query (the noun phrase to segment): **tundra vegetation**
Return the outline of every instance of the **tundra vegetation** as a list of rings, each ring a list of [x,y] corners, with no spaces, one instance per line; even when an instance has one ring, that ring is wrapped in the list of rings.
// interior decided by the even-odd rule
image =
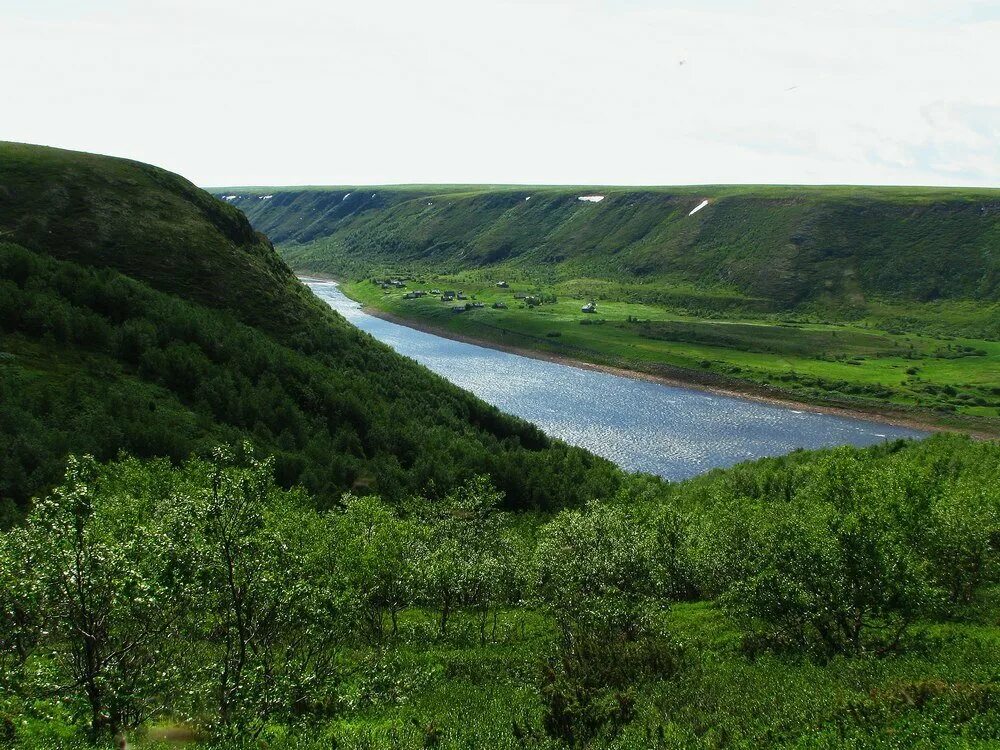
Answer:
[[[997,663],[1000,567],[1000,448],[994,444],[941,435],[922,442],[798,453],[721,470],[675,485],[637,476],[613,494],[549,515],[514,513],[486,476],[473,478],[432,501],[416,494],[400,504],[350,492],[325,510],[308,492],[275,484],[273,459],[257,457],[249,445],[225,446],[176,466],[165,460],[70,458],[63,481],[33,504],[25,522],[0,536],[0,727],[5,745],[17,748],[103,746],[122,732],[148,747],[180,728],[207,747],[796,747],[994,746],[1000,739],[1000,676]]]
[[[630,474],[501,413],[363,335],[312,297],[243,214],[173,174],[132,162],[14,144],[0,146],[0,747],[33,750],[108,747],[126,737],[131,746],[170,747],[183,740],[208,748],[306,748],[991,747],[1000,742],[998,444],[954,436],[790,455],[717,471],[677,485]],[[536,313],[566,303],[565,290],[531,289]],[[589,327],[605,330],[604,299]]]

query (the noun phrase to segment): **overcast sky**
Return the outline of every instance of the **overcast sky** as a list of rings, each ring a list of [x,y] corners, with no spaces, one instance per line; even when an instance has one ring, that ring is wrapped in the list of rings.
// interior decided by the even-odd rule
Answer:
[[[202,185],[343,184],[425,182],[624,184],[745,183],[1000,184],[1000,0],[797,1],[542,0],[393,2],[320,0],[0,0],[0,138],[134,157],[181,173]]]

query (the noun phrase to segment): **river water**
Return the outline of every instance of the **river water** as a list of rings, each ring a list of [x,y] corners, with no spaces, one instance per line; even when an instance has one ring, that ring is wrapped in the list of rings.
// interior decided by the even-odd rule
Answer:
[[[383,320],[364,312],[359,304],[346,297],[333,282],[303,279],[313,292],[357,327],[502,410],[535,423],[548,434],[612,460],[626,470],[648,472],[674,481],[750,459],[787,453],[797,448],[817,448],[848,444],[862,446],[902,437],[922,438],[927,433],[880,423],[773,405],[686,388],[669,386],[540,360],[451,340]]]

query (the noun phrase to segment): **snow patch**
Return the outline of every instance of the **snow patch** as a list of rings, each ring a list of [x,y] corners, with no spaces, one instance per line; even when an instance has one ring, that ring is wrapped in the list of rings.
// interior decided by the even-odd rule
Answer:
[[[605,196],[601,195],[588,195],[584,196],[579,196],[577,200],[587,202],[598,203],[604,200]]]
[[[259,200],[268,200],[274,197],[272,196],[274,195],[269,194],[268,195],[258,196]]]
[[[236,195],[229,195],[227,196],[222,196],[223,200],[230,201],[237,199],[239,197]]]
[[[342,201],[347,199],[352,193],[350,191],[343,196]]]
[[[705,199],[687,214],[690,216],[701,210],[703,208],[708,205],[709,202],[708,199]]]
[[[527,196],[526,198],[525,196],[525,201],[530,201],[531,197],[532,196]]]

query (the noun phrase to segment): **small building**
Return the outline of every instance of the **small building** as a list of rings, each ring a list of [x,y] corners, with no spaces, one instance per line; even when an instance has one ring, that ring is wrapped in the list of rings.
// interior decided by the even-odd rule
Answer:
[[[508,288],[509,286],[507,282],[505,281],[498,281],[495,285],[499,288]]]
[[[465,312],[467,308],[466,307],[465,305],[456,305],[451,308],[453,313],[460,313]]]
[[[515,292],[514,294],[514,298],[518,300],[523,300],[527,298],[528,294],[524,292]]]
[[[592,301],[585,305],[580,309],[584,313],[596,313],[597,309],[596,308],[596,303]]]
[[[472,307],[478,309],[484,308],[485,307],[484,303],[477,301],[472,303]]]
[[[493,309],[507,309],[508,307],[506,303],[501,301],[497,301],[492,304]]]
[[[431,293],[433,295],[437,296],[441,295],[441,291],[438,289],[433,289]]]
[[[458,300],[463,300],[467,299],[466,295],[461,291],[459,291],[457,295]]]
[[[441,294],[441,299],[446,302],[454,300],[457,292],[451,291],[446,291]]]

